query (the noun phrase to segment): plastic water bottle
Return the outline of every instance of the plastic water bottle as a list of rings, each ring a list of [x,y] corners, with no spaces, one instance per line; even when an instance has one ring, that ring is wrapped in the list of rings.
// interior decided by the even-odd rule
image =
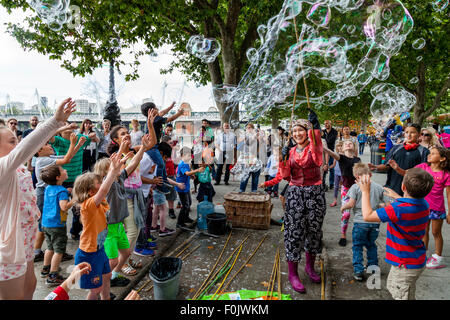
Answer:
[[[200,230],[205,230],[207,229],[207,225],[206,216],[209,214],[214,213],[214,205],[213,203],[208,201],[208,197],[204,195],[204,201],[200,202],[197,207],[197,228]]]

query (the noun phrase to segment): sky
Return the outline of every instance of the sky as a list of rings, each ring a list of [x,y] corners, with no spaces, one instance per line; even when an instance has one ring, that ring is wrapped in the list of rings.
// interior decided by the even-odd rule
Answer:
[[[6,27],[4,23],[11,22],[20,23],[26,15],[19,9],[9,15],[4,7],[0,7],[0,105],[5,104],[8,93],[10,100],[24,102],[27,107],[36,104],[34,96],[36,88],[40,96],[47,96],[50,107],[68,97],[75,99],[86,99],[92,102],[96,102],[95,97],[86,95],[86,87],[89,80],[96,81],[106,90],[108,89],[109,70],[106,66],[95,71],[92,76],[84,78],[74,76],[68,71],[60,67],[61,61],[49,60],[49,58],[35,51],[24,51],[16,40],[6,32]],[[141,104],[143,99],[151,97],[158,106],[163,104],[163,83],[167,83],[164,99],[164,106],[169,106],[172,101],[176,101],[178,106],[183,101],[189,102],[194,111],[205,111],[216,103],[212,100],[211,86],[197,87],[195,83],[187,82],[183,92],[182,101],[179,101],[185,77],[181,72],[175,71],[169,75],[161,75],[159,70],[168,66],[173,58],[168,49],[163,49],[161,55],[154,62],[147,56],[141,56],[139,70],[140,77],[137,81],[126,82],[123,76],[116,74],[116,82],[117,100],[120,107],[125,108]],[[108,92],[104,92],[105,100]],[[27,14],[36,14],[31,11]]]

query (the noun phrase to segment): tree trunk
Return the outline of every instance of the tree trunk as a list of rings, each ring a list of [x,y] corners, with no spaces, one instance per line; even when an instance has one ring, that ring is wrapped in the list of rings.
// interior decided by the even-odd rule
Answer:
[[[275,131],[279,124],[279,116],[278,111],[274,108],[272,108],[270,113],[271,119],[271,128]]]
[[[416,91],[416,97],[417,101],[414,107],[414,111],[413,122],[422,125],[425,119],[425,111],[426,89],[426,81],[425,77],[426,67],[423,61],[420,62],[417,75],[419,79],[419,82]]]
[[[222,57],[224,73],[223,81],[222,78],[219,62],[217,60],[212,63],[208,64],[209,71],[213,87],[222,85],[222,84],[235,86],[237,85],[236,72],[236,62],[233,41],[232,39],[227,39],[227,38],[223,40],[222,51]],[[218,107],[222,123],[226,122],[230,123],[235,121],[239,121],[239,104],[234,104],[230,105],[229,103],[221,102],[215,96],[216,103]]]

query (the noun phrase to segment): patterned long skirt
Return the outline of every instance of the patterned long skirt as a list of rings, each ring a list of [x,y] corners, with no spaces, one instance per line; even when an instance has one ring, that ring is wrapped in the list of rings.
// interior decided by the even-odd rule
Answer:
[[[322,252],[322,240],[323,236],[322,227],[323,222],[326,212],[326,206],[325,193],[322,185],[316,186],[289,186],[286,195],[286,210],[284,220],[284,234],[285,252],[287,261],[300,262],[302,251],[306,251],[312,254],[318,254]]]

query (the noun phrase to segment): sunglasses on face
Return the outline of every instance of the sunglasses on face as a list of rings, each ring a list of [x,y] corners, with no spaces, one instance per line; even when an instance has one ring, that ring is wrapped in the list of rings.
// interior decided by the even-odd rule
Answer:
[[[10,122],[10,125],[17,125],[19,123],[15,122]]]
[[[431,137],[431,134],[426,133],[422,133],[421,135],[427,137]]]

